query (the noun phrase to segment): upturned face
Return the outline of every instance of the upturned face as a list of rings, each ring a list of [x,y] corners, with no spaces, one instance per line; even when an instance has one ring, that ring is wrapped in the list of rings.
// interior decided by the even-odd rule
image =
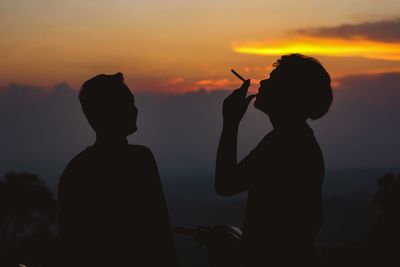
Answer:
[[[134,133],[137,129],[136,121],[137,123],[138,110],[135,104],[135,99],[129,88],[124,84],[119,85],[119,86],[112,88],[108,94],[97,96],[98,98],[93,107],[84,110],[89,122],[96,133],[112,136],[127,136]]]
[[[285,83],[284,82],[283,77],[278,69],[274,69],[270,74],[270,78],[260,81],[260,85],[258,90],[259,92],[254,103],[254,107],[262,111],[268,115],[270,115],[276,111],[279,106],[283,105],[281,97],[280,97],[284,90]]]
[[[135,99],[133,95],[127,86],[123,84],[122,88],[120,88],[119,96],[115,99],[115,103],[112,107],[112,114],[110,123],[114,129],[111,130],[121,134],[127,136],[133,133],[137,130],[137,122],[138,110],[135,104]]]

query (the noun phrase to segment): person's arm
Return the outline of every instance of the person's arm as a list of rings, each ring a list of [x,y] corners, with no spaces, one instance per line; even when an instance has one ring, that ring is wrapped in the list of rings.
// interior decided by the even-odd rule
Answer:
[[[79,209],[82,205],[80,197],[81,193],[77,192],[78,188],[75,183],[77,175],[76,165],[73,159],[64,170],[61,176],[58,189],[58,225],[59,237],[62,250],[61,254],[62,256],[62,261],[67,260],[69,254],[70,260],[74,261],[78,255],[76,254],[82,246],[80,246],[83,242],[78,243],[78,240],[85,238],[80,235],[86,231],[82,229],[82,213]],[[67,266],[68,264],[62,265]]]
[[[224,100],[223,109],[223,126],[218,149],[216,162],[215,183],[215,188],[218,195],[227,196],[242,192],[247,190],[247,182],[238,171],[237,154],[237,146],[238,130],[240,122],[247,109],[250,102],[255,96],[255,95],[246,96],[250,84],[250,80],[246,80],[240,88],[236,90]]]

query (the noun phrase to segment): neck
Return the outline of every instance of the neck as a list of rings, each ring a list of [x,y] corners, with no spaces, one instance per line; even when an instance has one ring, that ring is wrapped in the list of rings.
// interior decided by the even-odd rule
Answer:
[[[110,145],[114,146],[119,145],[124,145],[128,144],[127,137],[125,136],[119,136],[107,134],[98,134],[97,132],[96,136],[96,140],[95,144],[102,145]]]
[[[294,118],[274,117],[270,117],[270,120],[274,129],[275,130],[288,129],[301,128],[307,126],[308,126],[306,120],[299,118]]]

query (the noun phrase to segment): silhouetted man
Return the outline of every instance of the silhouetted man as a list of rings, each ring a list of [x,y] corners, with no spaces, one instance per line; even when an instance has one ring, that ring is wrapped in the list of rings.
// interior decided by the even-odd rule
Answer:
[[[258,95],[246,96],[251,80],[246,80],[242,86],[225,99],[223,107],[223,128],[217,155],[215,184],[217,193],[224,196],[229,196],[248,190],[247,203],[243,231],[243,266],[318,266],[318,256],[314,247],[314,242],[323,219],[322,212],[321,190],[324,174],[324,163],[320,148],[310,128],[306,122],[307,119],[318,119],[326,113],[332,101],[332,93],[329,74],[315,59],[297,54],[283,56],[274,64],[275,68],[270,74],[269,78],[261,81]],[[254,150],[249,153],[243,160],[237,163],[237,140],[239,123],[245,113],[250,102],[255,97],[254,107],[268,115],[274,130],[267,134]]]
[[[68,165],[61,176],[59,187],[59,200],[60,210],[59,225],[61,244],[61,265],[70,267],[77,266],[176,266],[177,262],[168,213],[156,164],[151,151],[143,146],[128,144],[126,137],[137,130],[136,122],[138,113],[133,95],[124,83],[122,73],[111,75],[99,75],[85,82],[82,87],[79,96],[83,111],[96,134],[96,142],[76,156]]]

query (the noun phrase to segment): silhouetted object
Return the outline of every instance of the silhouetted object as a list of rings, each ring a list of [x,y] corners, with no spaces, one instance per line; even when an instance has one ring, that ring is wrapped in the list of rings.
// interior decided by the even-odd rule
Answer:
[[[5,267],[11,266],[15,267],[19,264],[23,264],[34,267],[54,266],[53,257],[55,251],[53,249],[56,244],[55,236],[56,232],[56,202],[54,197],[37,175],[28,173],[18,173],[10,172],[4,176],[4,181],[0,181],[0,266]]]
[[[250,80],[245,81],[242,86],[225,99],[223,109],[224,123],[217,155],[215,184],[217,193],[224,196],[232,195],[248,190],[248,194],[243,233],[243,266],[319,266],[319,258],[314,246],[314,243],[323,220],[321,190],[324,174],[324,164],[322,154],[312,131],[305,121],[309,119],[318,119],[327,112],[332,101],[332,93],[329,74],[315,59],[296,54],[281,57],[274,65],[275,69],[271,73],[269,78],[260,82],[259,94],[246,96]],[[268,115],[274,130],[266,135],[254,150],[237,164],[237,140],[239,123],[245,113],[250,102],[256,96],[255,107]]]
[[[240,266],[240,252],[242,236],[242,231],[234,226],[228,225],[211,225],[207,226],[203,226],[194,228],[193,227],[175,226],[173,231],[177,234],[192,236],[208,254],[208,262],[210,267],[221,267],[225,266],[234,267]]]
[[[374,196],[374,202],[378,205],[379,210],[376,222],[369,233],[362,240],[349,242],[333,247],[326,247],[322,252],[325,259],[325,267],[352,267],[356,266],[375,267],[391,267],[400,266],[400,260],[399,256],[400,246],[400,175],[396,176],[393,174],[386,174],[378,179],[379,192]]]
[[[393,174],[386,174],[378,179],[379,190],[374,199],[375,203],[379,206],[379,212],[376,223],[372,229],[369,235],[365,246],[367,250],[365,254],[369,264],[368,266],[400,266],[400,195],[400,175],[396,176]]]
[[[63,266],[176,266],[177,262],[174,243],[167,209],[156,163],[150,150],[143,146],[128,144],[126,137],[136,131],[137,110],[133,95],[124,83],[122,73],[112,75],[99,75],[87,81],[83,85],[79,96],[82,108],[90,124],[96,133],[96,143],[79,154],[68,164],[61,177],[59,187],[60,218],[59,224],[62,247],[60,259]]]

